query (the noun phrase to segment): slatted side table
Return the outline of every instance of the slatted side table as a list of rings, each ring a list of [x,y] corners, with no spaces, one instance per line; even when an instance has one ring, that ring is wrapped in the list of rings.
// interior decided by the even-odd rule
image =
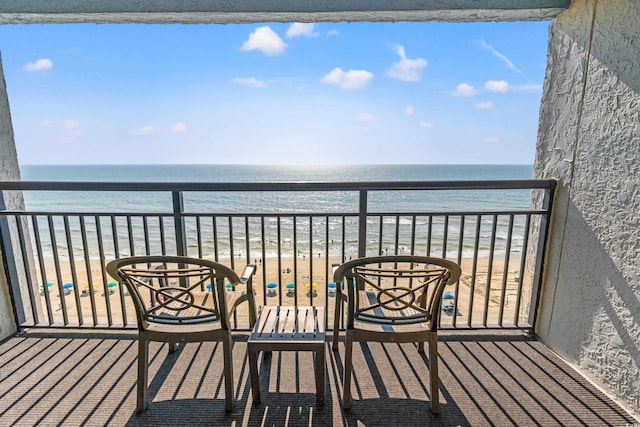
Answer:
[[[253,400],[256,404],[260,402],[260,390],[257,360],[259,351],[315,351],[316,402],[321,405],[325,402],[325,342],[324,307],[265,306],[247,342]]]

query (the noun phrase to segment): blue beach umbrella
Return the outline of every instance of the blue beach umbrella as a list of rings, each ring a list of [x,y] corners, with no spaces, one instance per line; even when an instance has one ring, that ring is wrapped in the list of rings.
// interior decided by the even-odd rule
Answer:
[[[328,288],[329,296],[334,297],[337,289],[337,287],[336,283],[332,282],[331,282],[327,284]]]
[[[63,289],[63,293],[66,295],[70,293],[72,288],[74,287],[74,284],[70,282],[69,283],[65,283],[62,287]]]
[[[455,298],[455,297],[451,292],[447,291],[448,292],[444,292],[442,298],[444,300],[454,300]]]

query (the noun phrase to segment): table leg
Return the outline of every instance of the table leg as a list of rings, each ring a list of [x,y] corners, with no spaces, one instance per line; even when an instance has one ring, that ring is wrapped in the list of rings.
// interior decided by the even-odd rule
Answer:
[[[254,403],[260,403],[261,400],[260,393],[259,376],[257,360],[258,358],[258,351],[252,348],[248,348],[248,353],[250,373],[251,385],[253,400]]]
[[[316,350],[316,364],[315,368],[316,392],[317,392],[316,399],[317,404],[324,405],[325,401],[325,386],[326,378],[325,351],[325,347],[323,344],[321,349]]]

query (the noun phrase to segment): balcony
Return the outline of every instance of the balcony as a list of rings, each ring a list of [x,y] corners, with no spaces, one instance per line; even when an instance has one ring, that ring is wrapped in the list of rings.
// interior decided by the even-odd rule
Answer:
[[[317,407],[311,353],[274,352],[270,360],[262,361],[260,376],[263,402],[259,405],[252,404],[246,352],[246,333],[234,333],[234,365],[236,408],[230,413],[225,413],[221,350],[214,344],[189,344],[168,355],[166,346],[152,345],[150,352],[150,407],[140,415],[135,414],[136,347],[135,332],[119,331],[86,331],[78,332],[31,330],[0,344],[0,418],[3,425],[292,425],[397,425],[438,423],[444,425],[625,425],[636,421],[541,343],[525,339],[522,334],[442,332],[439,345],[441,413],[435,417],[429,409],[427,362],[416,350],[416,345],[378,344],[354,347],[353,407],[346,411],[340,408],[343,344],[337,356],[327,344],[327,401],[324,407]]]
[[[634,419],[535,338],[536,315],[555,181],[527,181],[262,184],[3,182],[0,188],[25,192],[64,192],[145,199],[156,193],[168,203],[158,211],[116,211],[92,206],[82,211],[29,210],[0,212],[9,274],[20,279],[11,286],[22,333],[0,344],[0,382],[3,388],[1,418],[10,424],[63,424],[105,423],[139,425],[206,424],[210,425],[357,424],[401,425],[410,419],[454,425],[477,424],[623,425]],[[327,346],[327,406],[316,407],[311,353],[277,353],[261,363],[262,405],[251,404],[246,345],[248,322],[242,312],[236,320],[234,335],[236,410],[225,414],[221,353],[214,344],[187,345],[170,355],[160,344],[152,345],[150,373],[151,408],[142,415],[135,415],[136,348],[135,315],[124,288],[104,274],[104,263],[121,256],[164,253],[208,257],[239,269],[246,263],[256,262],[259,268],[254,280],[259,305],[325,305],[329,330],[333,328],[334,300],[330,288],[332,265],[353,257],[383,253],[423,253],[451,259],[463,265],[463,279],[447,291],[453,296],[453,311],[443,311],[440,324],[440,366],[441,414],[435,417],[429,410],[427,359],[412,345],[368,344],[354,347],[354,406],[349,412],[340,408],[342,359]],[[338,195],[343,202],[341,210],[203,211],[195,201],[225,194],[228,199],[239,192],[293,199],[320,192]],[[429,209],[404,207],[389,212],[376,203],[382,197],[417,196],[417,200],[436,200],[458,192],[476,193],[480,205],[462,208],[429,203]],[[513,192],[526,206],[505,203],[491,194]]]

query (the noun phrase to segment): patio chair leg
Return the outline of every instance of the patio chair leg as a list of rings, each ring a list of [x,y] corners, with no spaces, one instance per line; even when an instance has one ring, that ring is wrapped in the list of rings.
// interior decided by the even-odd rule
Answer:
[[[258,351],[252,348],[253,349],[248,350],[248,354],[251,386],[252,394],[254,403],[260,403],[261,401],[259,381],[258,362]]]
[[[233,372],[232,349],[231,331],[227,331],[223,339],[224,374],[225,380],[225,411],[231,411],[234,407],[234,377]]]
[[[147,396],[148,374],[148,364],[149,342],[143,339],[139,339],[138,346],[138,367],[137,390],[137,401],[136,412],[141,413],[147,408]]]
[[[176,342],[168,342],[168,349],[169,353],[173,353],[173,352],[177,351],[178,346]]]
[[[439,413],[439,391],[438,384],[439,380],[438,375],[438,364],[437,341],[437,333],[431,333],[429,340],[429,355],[430,369],[431,399],[431,407],[432,413],[436,414]]]
[[[351,407],[351,388],[352,364],[353,331],[348,329],[346,332],[345,347],[345,362],[344,366],[343,387],[343,408],[348,409]]]
[[[425,353],[425,345],[424,341],[420,341],[419,343],[418,341],[418,352],[421,353]]]
[[[335,303],[333,331],[332,350],[334,351],[338,351],[338,341],[339,337],[340,321],[342,304],[341,297],[341,293],[336,293]]]

